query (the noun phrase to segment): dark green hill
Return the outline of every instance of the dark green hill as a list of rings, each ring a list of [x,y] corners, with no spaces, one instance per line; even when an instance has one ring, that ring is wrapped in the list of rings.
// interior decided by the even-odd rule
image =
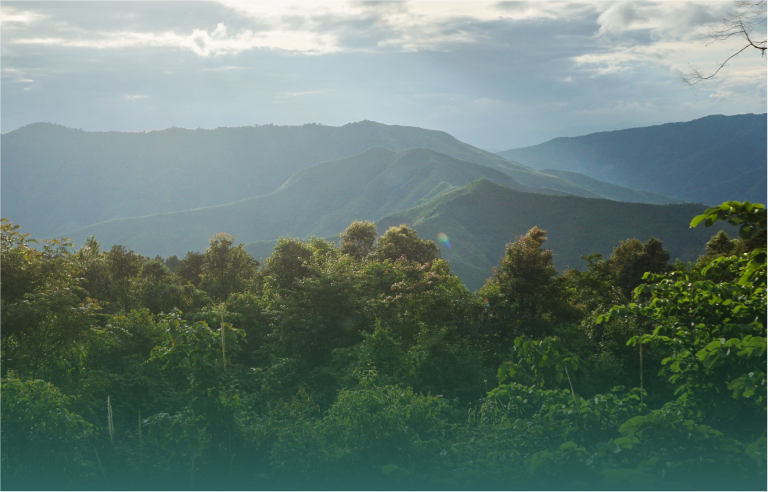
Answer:
[[[528,186],[549,188],[583,196],[596,196],[592,191],[506,160],[494,154],[461,142],[444,132],[364,121],[337,127],[318,125],[290,126],[263,126],[190,130],[175,128],[149,132],[88,132],[45,123],[32,124],[2,135],[2,216],[22,225],[36,237],[49,237],[102,221],[220,205],[273,192],[295,173],[316,163],[340,159],[359,154],[372,147],[381,147],[396,151],[419,147],[431,149],[461,160],[491,167],[502,171]]]
[[[508,175],[492,168],[466,162],[426,149],[413,149],[397,152],[375,147],[359,155],[337,161],[317,164],[299,172],[273,193],[220,206],[104,222],[71,232],[68,236],[81,244],[87,236],[93,235],[106,246],[124,244],[147,256],[181,254],[191,250],[204,250],[211,236],[220,232],[233,233],[240,242],[275,239],[280,236],[308,237],[312,235],[325,236],[341,233],[353,220],[374,220],[389,214],[425,203],[433,198],[483,177],[517,190],[547,193],[563,193],[550,190],[537,190],[520,184]]]
[[[570,196],[548,196],[522,192],[482,179],[446,194],[418,207],[395,213],[378,221],[379,231],[404,223],[415,228],[421,237],[437,240],[438,233],[444,232],[450,240],[451,249],[439,242],[443,257],[450,261],[453,269],[471,289],[478,289],[491,274],[492,268],[497,265],[504,252],[506,244],[536,225],[548,231],[547,247],[553,250],[556,267],[561,270],[570,267],[582,267],[584,263],[580,256],[597,252],[608,256],[621,240],[636,238],[644,242],[653,236],[661,240],[673,257],[686,261],[693,260],[703,253],[705,243],[717,230],[701,228],[689,229],[691,218],[705,210],[703,206],[691,204],[657,205],[619,202]]]
[[[715,115],[683,123],[672,123],[649,127],[597,133],[573,138],[558,138],[539,145],[501,152],[501,156],[538,169],[554,169],[582,173],[599,180],[631,188],[655,192],[693,202],[716,204],[729,200],[748,201],[766,203],[767,124],[766,114],[746,114],[734,116]]]

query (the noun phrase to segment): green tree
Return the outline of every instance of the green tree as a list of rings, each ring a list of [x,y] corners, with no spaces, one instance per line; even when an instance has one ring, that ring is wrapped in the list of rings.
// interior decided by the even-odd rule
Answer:
[[[199,287],[201,279],[202,267],[205,257],[203,253],[189,251],[186,255],[184,259],[179,262],[176,272],[179,276],[196,287]]]
[[[177,308],[183,312],[198,310],[210,302],[210,298],[202,291],[171,272],[162,261],[152,260],[143,264],[138,275],[134,278],[131,288],[132,300],[137,308],[148,308],[153,314],[168,313]]]
[[[643,276],[646,272],[655,273],[662,273],[668,270],[669,252],[663,248],[661,241],[652,237],[644,244],[636,239],[622,241],[619,246],[615,248],[611,257],[614,272],[615,284],[621,291],[627,299],[631,299],[633,290],[643,282]]]
[[[2,484],[4,489],[13,489],[17,487],[24,489],[82,489],[103,485],[97,466],[94,451],[91,445],[93,426],[71,411],[71,400],[51,384],[41,380],[23,380],[11,373],[2,378],[2,470]]]
[[[341,239],[340,249],[341,253],[351,256],[359,260],[364,260],[375,251],[377,232],[375,223],[368,221],[355,221],[340,235]]]
[[[739,279],[748,268],[749,258],[721,257],[714,260],[702,272],[678,271],[664,275],[648,276],[650,282],[637,287],[634,302],[626,306],[613,308],[602,320],[625,316],[642,318],[653,323],[653,333],[631,338],[630,344],[649,344],[663,347],[668,355],[662,362],[661,372],[675,386],[677,394],[694,403],[710,424],[745,430],[744,423],[765,421],[766,381],[765,365],[766,361],[766,303],[765,270],[756,271],[752,282],[739,283]]]
[[[693,218],[690,226],[695,227],[703,223],[705,227],[710,227],[716,222],[722,220],[739,227],[739,236],[745,243],[743,249],[749,253],[750,259],[742,277],[738,282],[745,283],[760,270],[764,270],[766,266],[766,242],[767,238],[766,227],[766,210],[764,204],[753,204],[747,201],[743,202],[729,201],[718,206],[709,208],[702,214]]]
[[[133,252],[130,248],[122,245],[113,245],[111,249],[107,254],[107,262],[110,273],[112,297],[123,309],[129,309],[129,295],[131,280],[140,270],[142,262],[142,257]]]
[[[226,234],[217,234],[211,239],[209,247],[206,249],[201,267],[200,280],[200,288],[209,294],[214,300],[225,301],[232,293],[245,291],[255,276],[259,263],[246,252],[242,243],[234,247],[234,237]]]
[[[570,318],[572,314],[566,302],[563,287],[557,280],[558,275],[553,263],[552,251],[543,248],[546,238],[546,231],[534,227],[524,235],[519,237],[515,242],[507,244],[505,254],[500,263],[494,270],[494,274],[479,293],[486,301],[490,309],[491,319],[489,325],[493,338],[506,350],[511,349],[511,340],[517,336],[525,334],[536,338],[552,334],[556,324]]]
[[[404,256],[408,261],[413,261],[422,264],[431,262],[440,257],[440,252],[438,247],[433,241],[420,239],[415,231],[404,224],[397,227],[393,226],[386,231],[378,241],[376,249],[376,258],[380,260],[389,260],[393,262]]]
[[[266,265],[262,272],[264,278],[271,288],[278,290],[286,290],[291,288],[296,282],[310,274],[310,271],[306,263],[313,255],[313,249],[309,244],[296,239],[291,239],[280,237],[273,252],[266,261]]]
[[[172,255],[165,260],[165,264],[168,269],[175,273],[176,273],[179,268],[181,262],[176,255]]]

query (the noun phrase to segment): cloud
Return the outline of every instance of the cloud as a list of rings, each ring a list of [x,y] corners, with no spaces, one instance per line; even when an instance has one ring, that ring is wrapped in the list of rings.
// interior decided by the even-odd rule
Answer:
[[[227,22],[219,21],[215,28],[176,26],[164,29],[140,30],[131,25],[134,14],[117,18],[111,29],[95,28],[92,21],[70,17],[48,24],[45,34],[36,31],[30,35],[9,37],[6,41],[11,44],[103,49],[118,49],[144,47],[174,48],[188,50],[202,57],[237,54],[254,49],[275,49],[311,55],[342,52],[390,50],[411,52],[425,50],[446,50],[454,46],[487,42],[488,37],[483,27],[486,23],[511,22],[561,18],[566,15],[582,15],[595,9],[589,5],[564,4],[557,6],[527,2],[519,3],[457,2],[346,2],[334,1],[312,2],[249,2],[221,0],[219,4],[228,11],[235,13],[241,25],[234,29]],[[12,15],[19,19],[43,19],[47,16],[30,12]]]
[[[2,74],[3,78],[17,82],[26,83],[33,83],[35,79],[31,79],[29,75],[27,75],[25,71],[16,68],[4,67],[2,70]]]
[[[732,6],[732,2],[710,2],[706,3],[682,2],[617,2],[609,5],[601,12],[597,20],[599,27],[598,36],[627,34],[633,31],[648,31],[653,39],[672,37],[679,39],[694,39],[706,33],[708,26],[721,20]]]
[[[5,29],[23,26],[27,26],[45,18],[46,16],[32,10],[21,10],[3,5],[0,9],[0,24]]]
[[[129,31],[95,32],[86,37],[69,38],[59,37],[29,37],[14,39],[10,42],[20,45],[37,45],[100,49],[119,49],[141,47],[160,47],[186,49],[202,57],[217,55],[237,54],[242,52],[259,48],[277,48],[313,54],[336,51],[324,36],[311,33],[299,33],[289,36],[271,31],[256,33],[248,29],[233,35],[228,34],[226,25],[220,22],[214,30],[195,29],[188,35],[179,34],[172,31],[158,33]]]

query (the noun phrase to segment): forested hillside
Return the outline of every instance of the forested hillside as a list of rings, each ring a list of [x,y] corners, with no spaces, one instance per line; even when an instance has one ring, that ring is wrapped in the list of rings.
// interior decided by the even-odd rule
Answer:
[[[466,162],[426,149],[413,149],[397,152],[375,147],[359,155],[337,161],[318,164],[299,172],[272,194],[243,200],[227,205],[145,217],[117,220],[94,225],[66,234],[81,244],[89,235],[95,235],[106,244],[129,244],[144,255],[181,255],[190,250],[203,250],[211,236],[220,232],[232,233],[242,242],[276,239],[281,236],[292,237],[326,236],[340,233],[352,220],[374,220],[390,213],[424,203],[437,196],[481,178],[490,179],[515,189],[553,194],[558,192],[546,189],[537,190],[520,184],[508,175],[492,168]]]
[[[280,241],[261,265],[228,235],[214,236],[205,251],[167,259],[142,257],[124,245],[102,249],[95,239],[77,249],[56,240],[35,244],[16,226],[3,220],[1,247],[2,489],[206,489],[374,489],[546,489],[762,489],[766,479],[766,344],[765,207],[731,201],[696,218],[691,225],[740,224],[740,240],[720,232],[702,246],[702,255],[694,264],[670,263],[670,253],[658,239],[620,241],[608,255],[590,255],[586,268],[558,274],[553,263],[556,236],[535,226],[509,242],[488,282],[475,294],[463,285],[436,245],[406,226],[391,227],[379,236],[373,222],[352,222],[336,245],[321,239]],[[437,198],[434,213],[446,213],[452,203],[484,194],[496,207],[540,197],[481,180]],[[567,205],[605,201],[553,196]],[[459,252],[462,239],[440,237]],[[631,221],[636,207],[620,219]],[[456,224],[471,226],[459,215]]]
[[[715,204],[737,197],[755,202],[766,202],[767,118],[764,113],[729,116],[713,115],[692,121],[592,134],[574,138],[558,138],[539,145],[500,152],[503,157],[541,170],[546,168],[582,173],[593,178],[626,187],[659,193],[689,202]]]
[[[584,266],[586,262],[580,257],[593,253],[608,255],[619,241],[630,238],[636,238],[644,242],[653,237],[660,239],[670,252],[672,260],[692,261],[702,254],[709,231],[689,228],[690,218],[702,212],[704,207],[695,204],[675,205],[658,205],[623,203],[569,196],[547,196],[517,191],[485,179],[446,194],[426,204],[384,217],[378,223],[382,232],[391,226],[406,224],[416,229],[422,237],[437,240],[439,232],[446,234],[450,241],[450,248],[444,243],[439,243],[444,258],[448,259],[457,275],[473,290],[481,287],[502,255],[506,243],[536,226],[548,231],[549,245],[555,253],[553,259],[555,267],[559,270]]]
[[[601,196],[591,191],[553,176],[546,175],[459,141],[443,132],[364,121],[337,127],[318,125],[288,126],[260,126],[203,130],[171,129],[147,132],[90,132],[44,123],[32,124],[2,135],[2,206],[4,216],[23,224],[38,237],[51,237],[102,221],[220,205],[273,192],[295,173],[316,163],[341,159],[359,154],[373,147],[381,147],[396,151],[419,147],[431,149],[464,161],[491,167],[506,173],[527,186],[551,188],[582,196]]]

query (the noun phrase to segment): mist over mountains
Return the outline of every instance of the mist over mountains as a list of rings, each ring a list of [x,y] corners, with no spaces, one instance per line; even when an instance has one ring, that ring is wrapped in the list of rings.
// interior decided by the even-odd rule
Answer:
[[[483,165],[502,171],[526,186],[550,188],[581,196],[600,197],[597,193],[570,182],[506,160],[497,155],[461,142],[444,132],[364,121],[337,127],[319,125],[287,126],[262,126],[201,130],[171,129],[141,133],[111,132],[88,132],[45,123],[32,124],[2,135],[2,206],[4,216],[25,226],[36,237],[51,237],[102,221],[220,205],[273,192],[295,173],[313,164],[354,156],[374,147],[398,151],[410,148],[427,148],[467,162]]]
[[[92,234],[107,244],[127,244],[146,255],[182,255],[189,250],[204,250],[209,238],[220,232],[232,233],[241,242],[275,239],[280,236],[296,237],[327,236],[340,233],[354,220],[376,220],[391,213],[426,203],[431,199],[479,179],[489,179],[512,189],[556,193],[549,190],[539,190],[522,185],[506,174],[491,168],[458,160],[443,154],[421,148],[396,152],[381,148],[373,148],[361,154],[337,161],[318,164],[300,171],[273,193],[219,206],[143,217],[122,219],[100,223],[72,232],[70,236],[79,241]]]
[[[535,225],[548,230],[557,268],[582,266],[581,256],[594,252],[608,254],[622,239],[658,237],[676,258],[687,261],[699,255],[711,230],[688,230],[688,221],[716,198],[764,201],[765,183],[765,115],[743,115],[735,117],[714,116],[691,122],[587,135],[494,154],[468,145],[443,132],[364,121],[335,128],[321,125],[221,128],[214,130],[171,129],[144,133],[88,132],[45,123],[29,125],[2,136],[2,214],[38,238],[66,235],[81,245],[91,234],[106,247],[121,243],[146,256],[169,256],[204,250],[214,233],[229,232],[261,257],[278,237],[334,237],[354,220],[376,220],[380,230],[407,222],[425,238],[434,240],[440,231],[452,238],[453,248],[440,247],[458,275],[472,288],[480,287],[503,252],[505,244]],[[700,204],[671,205],[686,201]]]

